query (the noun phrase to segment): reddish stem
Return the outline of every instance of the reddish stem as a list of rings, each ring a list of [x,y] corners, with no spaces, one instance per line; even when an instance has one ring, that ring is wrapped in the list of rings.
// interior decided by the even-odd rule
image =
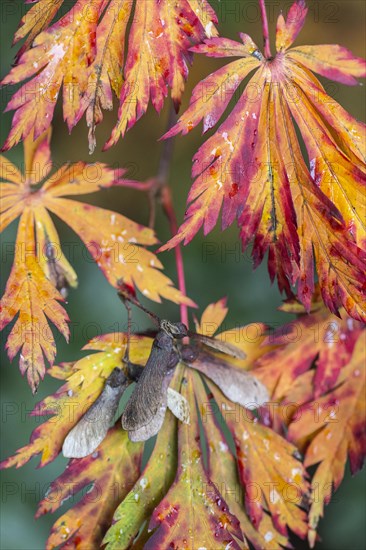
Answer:
[[[133,180],[124,180],[122,185],[128,187],[138,190],[147,192],[148,196],[150,213],[149,220],[149,227],[153,229],[155,225],[156,209],[156,199],[160,199],[165,213],[168,219],[171,233],[173,237],[177,232],[178,227],[170,188],[168,185],[168,181],[171,161],[173,153],[173,145],[174,141],[171,137],[163,142],[163,146],[158,173],[156,177],[151,179],[146,182],[140,182]],[[180,245],[175,246],[175,253],[178,282],[178,287],[182,294],[186,296],[186,290],[183,258]],[[188,328],[188,309],[186,305],[180,304],[180,312],[181,320]],[[169,114],[168,130],[175,124],[177,118],[173,106]]]
[[[122,180],[124,181],[118,185],[125,187],[126,187],[145,192],[148,191],[151,187],[151,183],[150,181],[146,182],[141,182],[133,180],[131,180],[125,179],[127,180]]]
[[[265,4],[265,0],[259,0],[259,4],[261,13],[262,23],[263,32],[264,50],[264,54],[267,59],[270,59],[272,56],[270,46],[269,34],[268,23],[267,14]]]
[[[155,201],[156,196],[159,196],[165,213],[168,219],[171,233],[173,237],[177,232],[178,226],[172,199],[171,189],[168,184],[171,160],[173,153],[173,146],[174,140],[171,138],[163,142],[163,148],[160,160],[160,164],[155,186],[150,197],[150,204]],[[183,258],[180,245],[175,246],[175,254],[178,283],[178,287],[182,294],[186,296],[186,290]],[[181,303],[180,310],[181,322],[188,326],[188,310],[187,305]],[[169,116],[168,125],[168,130],[176,121],[176,114],[172,105]],[[153,221],[155,216],[155,207],[153,207]]]
[[[171,191],[168,185],[164,185],[161,190],[161,199],[164,210],[169,222],[171,232],[173,236],[177,233],[178,227],[172,199]],[[174,248],[176,263],[178,282],[178,287],[182,294],[186,296],[186,290],[183,259],[181,247],[179,244]],[[186,304],[180,304],[180,310],[181,322],[185,324],[188,328],[188,309]]]

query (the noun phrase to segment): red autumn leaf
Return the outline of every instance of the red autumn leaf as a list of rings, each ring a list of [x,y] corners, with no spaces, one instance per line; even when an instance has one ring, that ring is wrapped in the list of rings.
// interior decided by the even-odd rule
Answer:
[[[245,508],[253,526],[258,529],[267,511],[270,513],[275,528],[281,535],[288,537],[288,527],[301,538],[305,538],[307,530],[306,512],[301,507],[308,494],[308,485],[303,464],[296,459],[297,449],[282,437],[271,429],[259,424],[257,419],[247,410],[227,400],[224,396],[213,384],[208,383],[221,413],[233,436],[235,444],[240,478],[245,491]]]
[[[255,374],[266,386],[270,392],[272,401],[280,402],[285,397],[292,399],[293,385],[299,376],[314,366],[313,393],[315,397],[325,393],[334,387],[342,370],[348,363],[352,355],[356,343],[364,328],[362,324],[355,321],[345,315],[342,320],[328,312],[321,303],[313,303],[313,312],[308,316],[300,303],[295,301],[286,304],[285,308],[286,312],[295,312],[299,314],[297,319],[273,331],[265,340],[265,344],[270,344],[274,349],[258,359],[255,366]]]
[[[179,105],[188,73],[188,64],[192,55],[188,50],[194,44],[200,43],[204,38],[216,35],[216,15],[207,0],[152,0],[148,2],[136,2],[132,0],[77,0],[69,11],[47,29],[63,0],[52,2],[42,0],[28,12],[22,20],[23,24],[15,36],[16,41],[30,33],[16,63],[1,84],[17,84],[28,79],[14,95],[7,106],[7,110],[15,110],[12,127],[3,149],[8,149],[32,133],[37,138],[50,126],[59,93],[62,89],[64,118],[70,131],[85,113],[89,130],[89,146],[92,153],[95,147],[95,127],[103,118],[102,110],[113,108],[113,92],[120,98],[118,121],[107,146],[114,144],[147,110],[150,100],[157,111],[161,111],[169,87],[174,104]],[[128,38],[126,51],[124,45]]]
[[[161,273],[162,264],[153,253],[141,247],[155,244],[157,240],[153,231],[128,219],[121,214],[64,197],[92,193],[109,187],[126,183],[122,178],[124,170],[112,170],[102,163],[88,164],[81,162],[61,167],[56,173],[49,177],[52,166],[50,151],[50,130],[33,142],[31,136],[25,140],[25,175],[21,174],[13,164],[2,157],[0,165],[2,182],[0,187],[1,199],[2,230],[20,215],[14,264],[2,301],[1,330],[19,313],[18,318],[8,338],[7,349],[12,360],[21,348],[20,368],[22,373],[27,372],[29,382],[34,392],[45,373],[44,355],[51,365],[56,353],[55,342],[47,321],[47,317],[67,339],[68,335],[67,315],[61,304],[69,287],[77,286],[77,275],[63,254],[57,232],[49,212],[59,217],[77,233],[109,282],[117,288],[121,280],[126,284],[135,287],[152,300],[159,301],[164,297],[178,303],[195,304],[173,287],[170,279]],[[38,188],[34,186],[42,182],[42,186]]]
[[[165,497],[155,509],[148,528],[156,530],[145,546],[146,550],[174,547],[183,548],[213,548],[219,544],[223,546],[230,545],[229,548],[238,549],[240,548],[234,537],[241,538],[238,520],[229,511],[226,503],[215,486],[207,476],[203,466],[202,450],[200,444],[199,426],[194,395],[193,375],[187,372],[187,382],[182,387],[182,395],[189,401],[191,417],[191,425],[179,423],[178,440],[178,469],[176,479]]]
[[[288,301],[280,309],[299,315],[296,320],[278,329],[267,337],[266,343],[270,343],[274,348],[256,361],[253,372],[266,386],[271,394],[269,410],[263,409],[262,420],[291,441],[305,454],[304,463],[306,467],[317,465],[312,482],[312,495],[310,503],[308,539],[312,547],[315,543],[318,522],[324,513],[324,505],[329,503],[333,491],[338,488],[343,478],[347,457],[350,458],[351,473],[355,474],[362,466],[366,455],[366,442],[363,428],[365,413],[365,326],[344,315],[344,321],[328,313],[319,300],[319,291],[314,296],[311,315],[306,315],[300,302]]]
[[[296,413],[296,417],[290,422],[288,435],[290,440],[294,441],[305,453],[304,463],[306,467],[317,466],[312,482],[313,497],[309,515],[309,543],[314,546],[316,538],[316,531],[319,520],[324,515],[324,505],[329,503],[333,490],[337,489],[343,479],[347,458],[350,460],[350,468],[353,475],[362,468],[366,454],[366,441],[364,423],[366,413],[365,360],[366,353],[365,342],[366,342],[364,330],[359,335],[348,363],[342,370],[337,382],[333,389],[321,395],[315,401],[311,395],[314,382],[312,373],[305,373],[310,376],[303,375],[299,378],[295,400],[299,403],[304,403]]]
[[[257,550],[265,548],[269,550],[279,550],[287,545],[287,538],[279,533],[274,526],[271,517],[265,513],[260,523],[256,528],[252,525],[245,510],[244,499],[244,489],[240,482],[236,460],[216,416],[214,414],[214,408],[209,403],[209,398],[201,382],[195,386],[196,396],[201,414],[203,427],[209,450],[208,457],[208,475],[227,502],[230,510],[239,520],[243,536],[251,541]]]
[[[281,14],[277,21],[276,55],[266,59],[248,35],[241,34],[242,43],[223,38],[211,38],[202,45],[193,46],[192,51],[214,57],[239,57],[200,82],[194,90],[189,108],[165,137],[188,132],[202,121],[205,132],[213,127],[221,118],[231,98],[243,79],[252,71],[256,70],[232,111],[210,138],[203,144],[195,155],[192,174],[196,179],[190,191],[185,219],[176,236],[161,249],[173,248],[180,242],[188,243],[202,226],[205,235],[212,230],[222,209],[222,229],[238,220],[243,248],[254,237],[253,256],[255,267],[259,264],[268,250],[268,265],[271,278],[277,276],[280,289],[291,293],[291,286],[298,282],[298,295],[308,309],[314,288],[314,260],[316,265],[323,299],[328,308],[335,314],[342,305],[356,320],[366,320],[365,290],[366,286],[365,221],[365,154],[364,125],[357,121],[329,96],[311,70],[346,84],[355,84],[358,77],[366,76],[365,62],[340,46],[306,46],[289,49],[304,24],[307,11],[303,0],[297,0],[289,10],[286,22]],[[301,151],[295,125],[299,128],[310,160],[308,165]]]
[[[126,495],[134,482],[139,476],[143,447],[142,443],[131,443],[118,422],[109,432],[97,452],[87,457],[70,461],[66,470],[51,484],[46,496],[39,504],[36,517],[55,511],[69,498],[75,498],[80,491],[85,490],[91,483],[92,486],[77,504],[60,517],[53,526],[45,548],[50,550],[60,546],[64,549],[87,548],[99,548],[105,533],[111,522],[115,508]]]
[[[52,529],[47,548],[64,543],[65,549],[87,544],[91,549],[105,543],[109,549],[146,548],[165,548],[173,544],[181,548],[197,547],[214,548],[218,543],[235,548],[248,548],[248,540],[256,549],[290,547],[289,530],[313,543],[318,520],[330,498],[332,484],[336,489],[342,479],[348,454],[353,473],[362,466],[366,445],[361,427],[365,413],[364,362],[364,330],[352,320],[342,321],[328,314],[316,295],[312,304],[312,314],[306,315],[297,301],[287,302],[282,309],[298,313],[302,347],[291,340],[296,332],[292,323],[265,337],[262,331],[255,341],[246,340],[239,329],[221,333],[217,338],[234,343],[247,353],[247,359],[222,358],[222,354],[208,353],[213,367],[203,377],[192,369],[199,369],[199,360],[178,365],[172,386],[189,401],[190,425],[177,422],[168,410],[153,452],[140,476],[137,470],[123,469],[126,462],[132,467],[125,452],[132,453],[136,447],[120,447],[126,438],[117,427],[113,428],[93,454],[86,458],[73,460],[66,471],[52,484],[51,491],[40,505],[38,515],[58,509],[61,501],[93,483],[91,498],[85,497],[57,521]],[[32,413],[37,416],[53,415],[33,432],[30,444],[2,463],[2,467],[21,466],[38,453],[42,453],[41,466],[51,462],[59,453],[65,438],[100,395],[112,370],[123,363],[127,339],[125,334],[106,334],[93,339],[85,348],[95,353],[73,363],[52,367],[48,373],[64,382],[58,391],[41,402]],[[261,424],[261,410],[258,418],[248,410],[226,398],[209,379],[219,362],[233,371],[249,369],[273,391],[272,403],[285,407],[295,400],[300,408],[286,419],[286,431]],[[130,358],[133,363],[146,364],[153,339],[134,334],[131,340]],[[199,323],[218,326],[225,314],[223,300],[206,308]],[[334,320],[338,323],[339,361],[336,380],[331,369],[338,355],[321,336],[329,333]],[[309,488],[304,467],[319,464],[312,481],[313,497],[309,498]],[[317,369],[332,372],[333,387],[327,377],[321,377],[321,385],[316,386]],[[297,447],[305,454],[304,464],[300,463]],[[116,481],[121,492],[109,494]],[[207,450],[207,462],[203,460],[203,444]],[[97,494],[101,497],[97,507],[94,498]],[[232,374],[227,370],[228,388]],[[140,452],[138,448],[135,465],[139,462]],[[206,439],[201,441],[200,425]],[[98,516],[100,528],[94,528]],[[310,501],[310,515],[305,509]],[[348,343],[344,349],[344,334]],[[307,333],[315,337],[313,343]],[[314,391],[322,392],[315,398]],[[295,363],[301,364],[296,372]]]

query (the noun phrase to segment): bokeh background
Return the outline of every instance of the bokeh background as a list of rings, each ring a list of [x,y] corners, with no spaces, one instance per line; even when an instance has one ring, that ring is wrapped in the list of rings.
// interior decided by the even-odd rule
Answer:
[[[202,308],[227,294],[230,310],[227,327],[258,321],[273,324],[290,320],[289,316],[277,311],[281,298],[276,286],[271,286],[265,264],[253,272],[249,254],[240,254],[236,227],[223,232],[216,228],[205,240],[200,233],[184,251],[188,293]],[[168,115],[167,108],[158,116],[152,109],[117,145],[105,153],[100,152],[116,120],[117,111],[106,113],[104,122],[97,131],[98,147],[92,157],[88,153],[86,124],[83,119],[69,137],[59,106],[55,113],[52,146],[54,163],[57,167],[68,161],[101,161],[128,169],[131,177],[143,181],[156,174],[162,145],[157,140],[165,131]],[[78,239],[70,230],[56,220],[62,241],[75,250],[70,260],[79,276],[79,288],[70,293],[67,309],[73,324],[71,341],[68,346],[58,337],[58,361],[68,361],[82,357],[81,348],[92,336],[125,327],[125,314],[115,293],[94,264],[86,260]],[[57,514],[34,520],[36,503],[45,493],[50,482],[63,471],[66,461],[60,457],[44,469],[35,469],[39,459],[34,459],[21,469],[2,472],[1,515],[1,548],[5,550],[37,550],[43,548],[51,525],[68,508],[66,502]],[[17,361],[10,364],[6,354],[2,351],[1,380],[1,457],[5,458],[27,443],[37,421],[26,416],[35,403],[58,387],[58,382],[46,376],[35,398],[18,370]],[[349,475],[347,466],[345,481],[326,510],[326,516],[320,525],[321,542],[316,546],[320,550],[343,550],[348,547],[358,550],[366,549],[365,518],[366,481],[364,472],[354,478]],[[340,43],[362,57],[365,53],[365,0],[335,1],[311,1],[307,23],[298,40],[301,44]],[[219,16],[221,34],[235,39],[240,32],[247,32],[261,46],[262,40],[257,0],[222,0],[213,2]],[[182,221],[187,193],[191,184],[191,159],[202,141],[200,129],[196,129],[187,136],[176,140],[170,178],[178,219]],[[111,189],[86,197],[91,203],[118,211],[143,224],[147,224],[148,212],[146,197],[138,192],[122,189]],[[12,38],[26,7],[23,1],[0,1],[2,35],[1,78],[11,67],[16,50],[11,48]],[[364,92],[362,86],[348,87],[322,79],[327,91],[358,119],[365,120]],[[223,61],[196,57],[187,85],[183,107],[187,105],[193,85],[220,66]],[[17,225],[15,221],[2,235],[1,251],[2,293],[11,268],[12,256],[8,252],[8,244],[14,242]],[[292,2],[268,1],[272,45],[275,21],[280,9],[287,9]],[[169,239],[169,227],[159,208],[156,230],[161,242]],[[157,312],[173,319],[178,318],[178,308],[167,302],[158,306],[149,305]],[[176,280],[173,253],[165,253],[161,257],[169,276]],[[23,149],[20,145],[5,155],[19,166],[23,164]],[[5,139],[11,123],[11,113],[2,115],[1,142]],[[142,330],[149,326],[145,318],[135,311],[134,320]],[[11,89],[1,91],[1,111],[5,108]],[[306,548],[306,544],[296,543],[296,548]],[[69,7],[74,3],[66,1],[64,6]],[[212,245],[207,255],[207,244]]]

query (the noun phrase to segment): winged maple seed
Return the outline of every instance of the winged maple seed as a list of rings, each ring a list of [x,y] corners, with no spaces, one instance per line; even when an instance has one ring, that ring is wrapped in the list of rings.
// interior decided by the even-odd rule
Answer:
[[[63,197],[82,195],[95,192],[101,189],[125,184],[123,169],[112,170],[102,163],[88,164],[80,162],[62,167],[50,176],[52,165],[50,151],[51,129],[34,141],[30,135],[24,142],[25,156],[25,171],[24,175],[9,161],[0,156],[1,232],[16,218],[20,218],[15,250],[14,263],[1,304],[2,309],[1,330],[10,323],[19,312],[19,316],[9,335],[7,343],[8,355],[12,360],[20,350],[20,369],[23,374],[27,373],[29,383],[34,393],[45,372],[44,356],[51,365],[56,355],[55,341],[48,323],[49,319],[64,336],[68,339],[68,317],[61,304],[68,288],[77,286],[77,276],[62,251],[58,234],[49,213],[54,214],[70,226],[81,239],[89,252],[110,283],[117,287],[122,279],[128,285],[135,286],[151,299],[157,301],[164,297],[178,303],[195,304],[174,287],[171,280],[161,273],[162,265],[155,255],[142,247],[155,244],[157,240],[153,231],[132,221],[118,213]]]
[[[137,539],[143,540],[143,548],[216,548],[218,540],[223,547],[248,548],[247,539],[257,550],[290,547],[289,529],[302,538],[308,537],[311,544],[315,542],[317,524],[329,499],[332,483],[336,489],[342,478],[348,453],[353,473],[361,467],[366,450],[362,427],[365,411],[364,326],[350,319],[342,321],[325,310],[318,293],[311,305],[312,313],[306,314],[299,302],[288,301],[282,309],[299,315],[298,320],[270,335],[264,325],[241,327],[220,334],[221,339],[233,343],[246,354],[246,360],[226,356],[229,381],[232,370],[252,373],[267,386],[272,396],[270,416],[261,408],[257,417],[225,394],[227,387],[221,377],[217,382],[208,370],[202,375],[195,369],[193,359],[189,369],[181,360],[175,369],[168,393],[179,403],[176,413],[186,409],[180,422],[167,410],[153,452],[142,472],[139,467],[142,450],[141,443],[131,443],[117,423],[89,457],[72,460],[67,469],[51,486],[50,498],[42,499],[37,515],[57,510],[63,501],[90,484],[97,499],[83,499],[56,521],[45,548],[77,545],[94,549],[105,543],[108,550],[133,548]],[[115,333],[94,338],[85,349],[95,352],[74,363],[48,369],[52,377],[63,379],[63,384],[55,394],[46,398],[34,410],[33,415],[53,415],[34,430],[30,443],[2,463],[2,467],[21,466],[37,454],[42,453],[40,466],[44,466],[56,458],[65,440],[87,411],[95,411],[94,403],[106,402],[105,388],[121,380],[119,366],[128,378],[130,371],[124,361],[128,336]],[[225,299],[207,308],[197,326],[201,332],[212,336],[223,321],[227,312]],[[135,365],[145,365],[151,355],[152,338],[135,334],[130,343],[130,362]],[[317,464],[310,495],[305,467]],[[207,466],[203,461],[200,425],[207,441]],[[304,465],[299,459],[298,447],[304,455]],[[54,497],[60,485],[60,499]],[[95,516],[101,519],[96,530]],[[293,411],[293,403],[298,403],[298,411]],[[113,490],[113,498],[108,498],[108,492]],[[190,425],[186,422],[189,407]]]
[[[230,100],[245,77],[255,70],[233,110],[195,155],[192,174],[196,179],[189,193],[185,219],[178,232],[161,250],[170,249],[182,241],[187,244],[202,226],[206,236],[215,226],[222,207],[222,229],[238,220],[243,248],[254,237],[253,257],[255,266],[259,265],[268,249],[268,267],[272,279],[277,275],[280,289],[290,292],[290,286],[298,282],[298,294],[305,306],[309,308],[314,286],[313,262],[315,261],[324,301],[333,314],[342,306],[357,320],[366,320],[365,290],[366,286],[365,165],[365,126],[356,120],[329,96],[311,71],[345,84],[353,85],[366,74],[365,61],[355,56],[343,46],[331,45],[290,47],[305,23],[307,9],[303,0],[297,0],[289,10],[287,20],[280,14],[277,23],[275,57],[265,57],[247,34],[240,34],[242,43],[224,38],[212,38],[190,50],[212,57],[239,57],[200,82],[193,91],[189,108],[165,137],[187,133],[202,121],[204,133],[215,126],[221,118]],[[308,165],[302,153],[296,131],[298,127],[310,160]]]
[[[151,352],[145,367],[127,404],[122,416],[122,425],[124,429],[129,431],[131,441],[139,441],[149,439],[158,432],[163,424],[167,407],[180,418],[188,424],[184,411],[186,407],[185,400],[180,397],[179,408],[170,404],[173,396],[169,392],[169,385],[178,362],[183,362],[192,368],[198,370],[214,381],[231,400],[249,409],[259,408],[268,400],[268,393],[264,385],[257,380],[250,374],[236,368],[221,357],[216,356],[213,352],[209,353],[186,345],[174,347],[174,338],[183,339],[189,332],[184,324],[161,321],[161,328],[154,339]],[[222,345],[219,345],[218,351],[222,351]],[[221,342],[213,338],[213,342]]]
[[[120,98],[118,122],[106,146],[110,147],[146,112],[150,99],[155,109],[160,113],[169,88],[175,105],[179,107],[191,57],[190,47],[217,33],[214,25],[217,21],[216,15],[207,0],[155,0],[147,1],[121,0],[77,0],[71,9],[47,29],[63,1],[39,0],[22,19],[20,27],[15,36],[15,42],[29,35],[17,57],[17,62],[1,84],[16,84],[29,79],[14,95],[6,109],[15,111],[12,128],[4,146],[5,151],[33,132],[36,138],[50,126],[59,93],[63,87],[63,107],[64,117],[70,131],[85,114],[89,130],[89,146],[92,153],[96,145],[95,128],[103,119],[103,110],[111,110],[113,106],[113,94]],[[128,42],[128,49],[123,45]]]

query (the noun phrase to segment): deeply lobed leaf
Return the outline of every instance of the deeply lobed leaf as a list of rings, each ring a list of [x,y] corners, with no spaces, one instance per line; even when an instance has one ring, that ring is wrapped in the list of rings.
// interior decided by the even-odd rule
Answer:
[[[212,38],[191,50],[214,57],[238,57],[199,83],[193,91],[190,106],[165,137],[188,132],[202,121],[204,133],[217,124],[243,79],[255,70],[233,109],[217,130],[200,148],[194,157],[192,175],[196,178],[188,196],[188,206],[183,223],[176,234],[161,250],[170,249],[182,241],[187,245],[202,226],[205,236],[214,228],[221,211],[223,230],[238,220],[243,248],[253,239],[253,258],[255,268],[268,252],[268,266],[271,278],[277,277],[280,289],[289,295],[297,282],[300,300],[309,309],[314,286],[314,263],[317,270],[324,302],[333,313],[338,314],[339,308],[344,307],[349,315],[360,321],[366,319],[365,186],[365,126],[350,115],[328,95],[311,70],[347,84],[356,84],[356,78],[366,75],[366,63],[340,46],[308,46],[289,48],[304,24],[307,10],[303,1],[293,3],[286,21],[281,14],[277,22],[276,56],[267,60],[248,36],[241,33],[242,43],[223,38]],[[297,135],[297,128],[306,147],[309,163],[304,158]]]
[[[93,491],[56,521],[47,544],[50,549],[60,544],[66,548],[88,545],[91,549],[107,543],[107,548],[164,548],[173,544],[180,548],[219,547],[248,548],[250,542],[256,549],[290,547],[289,530],[314,544],[318,522],[331,496],[332,488],[337,488],[343,477],[346,460],[349,455],[353,474],[361,468],[366,450],[362,425],[365,409],[364,327],[350,319],[342,321],[326,312],[320,301],[319,291],[311,304],[312,314],[307,316],[299,302],[288,301],[282,309],[299,315],[299,319],[266,336],[262,333],[255,339],[242,337],[249,332],[236,330],[221,333],[220,338],[234,342],[247,353],[247,360],[227,359],[228,369],[250,369],[272,392],[270,415],[262,408],[258,416],[225,397],[225,384],[219,389],[210,379],[213,373],[208,371],[202,379],[193,360],[188,366],[181,363],[176,371],[173,386],[189,401],[190,425],[179,422],[168,411],[149,460],[140,474],[141,445],[129,443],[126,435],[115,425],[93,454],[86,458],[72,460],[67,469],[51,486],[51,491],[39,505],[38,515],[57,509],[64,500],[91,484]],[[2,463],[2,467],[21,466],[37,453],[42,452],[41,467],[53,460],[59,452],[65,437],[102,392],[105,382],[116,365],[122,365],[127,339],[125,334],[107,334],[94,339],[85,347],[95,353],[73,363],[50,369],[51,375],[64,381],[60,389],[37,406],[33,415],[54,415],[33,432],[30,444]],[[135,334],[131,341],[130,358],[133,363],[146,364],[153,339]],[[219,327],[226,314],[225,302],[221,300],[206,309],[198,326]],[[317,465],[310,495],[305,466]],[[212,372],[216,369],[219,355],[212,352]],[[297,448],[306,455],[303,464]],[[227,370],[227,388],[230,384],[230,370]]]
[[[63,253],[57,231],[49,213],[55,214],[75,231],[111,285],[117,288],[122,281],[133,288],[138,288],[146,297],[159,302],[164,297],[178,303],[195,304],[172,285],[172,281],[161,272],[163,266],[154,254],[143,247],[157,243],[154,231],[130,220],[121,214],[64,197],[83,195],[129,182],[123,179],[124,170],[114,170],[101,163],[88,164],[80,162],[62,167],[50,177],[52,165],[50,149],[50,129],[34,141],[30,135],[25,141],[25,173],[21,174],[15,166],[4,158],[0,158],[1,231],[21,215],[16,243],[16,251],[13,268],[2,300],[3,314],[1,330],[19,313],[18,318],[9,336],[7,345],[9,357],[13,359],[21,348],[20,367],[22,373],[27,372],[28,380],[34,393],[45,372],[44,354],[48,362],[52,365],[56,352],[55,341],[47,321],[46,316],[67,339],[68,333],[66,312],[59,303],[66,296],[69,288],[77,287],[77,276]]]
[[[116,333],[93,340],[85,349],[96,350],[102,350],[97,353],[88,355],[71,365],[51,368],[48,373],[54,377],[64,379],[64,384],[54,393],[37,404],[31,414],[33,416],[51,416],[44,423],[36,427],[31,436],[30,443],[18,450],[15,455],[1,462],[1,468],[18,467],[23,466],[33,457],[41,453],[40,467],[45,466],[56,458],[61,450],[63,442],[66,436],[96,400],[101,393],[106,380],[116,366],[122,365],[127,339],[126,335]],[[146,361],[151,347],[152,339],[143,337],[136,337],[131,341],[130,356],[132,361],[139,363]]]
[[[37,139],[50,125],[61,88],[64,118],[70,131],[85,114],[89,130],[89,148],[92,153],[96,145],[95,128],[103,119],[103,110],[113,108],[113,94],[118,95],[120,102],[118,121],[106,146],[110,147],[145,113],[150,101],[159,113],[170,88],[173,102],[178,107],[188,73],[188,64],[191,58],[190,47],[215,34],[216,15],[207,0],[155,0],[140,2],[132,0],[96,0],[91,3],[86,0],[77,0],[70,10],[47,29],[63,0],[52,2],[42,0],[22,18],[22,24],[15,37],[16,41],[28,34],[28,38],[18,54],[17,63],[2,81],[3,85],[20,83],[28,79],[14,95],[7,106],[7,110],[15,110],[11,131],[4,145],[6,151],[33,132]],[[128,48],[123,46],[128,40]]]
[[[187,381],[182,390],[182,395],[186,397],[190,405],[192,425],[180,424],[178,436],[178,469],[176,479],[165,497],[155,509],[148,528],[156,530],[145,546],[145,549],[175,547],[182,548],[199,547],[214,548],[218,543],[222,546],[229,545],[236,550],[240,548],[234,537],[241,538],[238,519],[230,513],[226,503],[215,486],[208,477],[203,467],[202,451],[199,442],[200,438],[197,414],[193,388],[193,375],[187,373]]]
[[[60,517],[55,523],[46,544],[46,550],[52,549],[60,545],[64,548],[76,548],[81,545],[86,548],[99,548],[105,533],[111,522],[115,507],[127,494],[131,486],[139,476],[143,447],[141,443],[131,443],[120,425],[115,425],[109,432],[96,453],[82,459],[74,459],[70,461],[66,470],[51,485],[46,497],[40,503],[36,514],[36,518],[50,512],[55,512],[68,498],[75,498],[78,493],[92,484],[92,486],[77,504]]]
[[[5,293],[1,301],[1,314],[0,330],[3,330],[17,315],[17,319],[9,334],[6,346],[11,361],[20,352],[19,366],[23,376],[25,373],[34,394],[40,381],[45,376],[45,358],[52,364],[56,354],[56,343],[50,327],[48,321],[52,322],[67,340],[69,335],[68,323],[69,319],[66,312],[60,303],[63,299],[60,293],[49,280],[37,261],[34,228],[34,215],[31,209],[25,208],[21,216],[18,229],[16,250],[13,267],[5,289]]]

